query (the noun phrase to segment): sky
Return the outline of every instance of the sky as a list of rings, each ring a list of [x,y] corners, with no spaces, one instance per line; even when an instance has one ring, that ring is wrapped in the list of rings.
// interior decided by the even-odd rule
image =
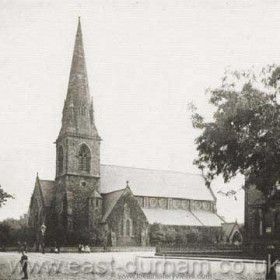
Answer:
[[[194,140],[200,134],[191,125],[188,103],[193,102],[204,116],[210,117],[213,109],[209,104],[205,89],[219,85],[225,68],[242,69],[280,62],[280,38],[279,25],[280,3],[276,1],[242,0],[238,1],[208,0],[169,1],[165,0],[86,0],[80,1],[0,0],[0,183],[4,189],[16,197],[0,209],[0,220],[10,217],[16,218],[27,212],[37,173],[41,179],[53,180],[55,175],[55,141],[60,130],[63,104],[66,94],[78,17],[81,16],[84,43],[90,91],[94,101],[96,125],[102,138],[101,163],[108,164],[199,173],[193,162],[197,154]],[[212,186],[217,196],[218,213],[228,221],[243,222],[244,209],[243,179],[239,177],[226,186],[220,178]],[[237,199],[225,197],[217,192],[232,189],[238,190]]]

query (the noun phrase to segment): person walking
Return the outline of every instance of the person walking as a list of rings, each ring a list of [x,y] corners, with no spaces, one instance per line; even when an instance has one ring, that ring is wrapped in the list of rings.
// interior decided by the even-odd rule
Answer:
[[[22,271],[24,275],[25,276],[21,279],[28,279],[28,274],[27,270],[28,264],[28,258],[25,251],[22,251],[22,254],[20,262],[22,267]]]

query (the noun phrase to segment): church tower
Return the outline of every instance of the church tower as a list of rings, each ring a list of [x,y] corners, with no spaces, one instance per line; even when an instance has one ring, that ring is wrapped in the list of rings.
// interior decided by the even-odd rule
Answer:
[[[90,224],[88,212],[88,200],[92,193],[98,191],[100,178],[100,143],[101,139],[96,128],[94,118],[93,101],[89,94],[88,79],[87,75],[80,19],[79,19],[71,67],[67,95],[64,105],[62,119],[62,124],[59,135],[56,141],[56,176],[55,183],[56,187],[55,200],[55,209],[58,225],[71,231],[85,226]]]

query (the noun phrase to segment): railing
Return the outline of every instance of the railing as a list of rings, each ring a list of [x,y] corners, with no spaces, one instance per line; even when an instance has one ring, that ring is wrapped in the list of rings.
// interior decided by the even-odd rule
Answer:
[[[173,247],[175,246],[157,246],[157,250],[169,250],[181,252],[182,251],[226,251],[230,250],[231,251],[238,251],[242,250],[242,245],[224,244],[207,245],[195,244],[191,244],[187,246]]]
[[[239,255],[242,253],[243,249],[241,245],[224,244],[210,245],[211,246],[204,245],[200,245],[190,244],[192,245],[181,247],[156,246],[156,254],[159,255]]]

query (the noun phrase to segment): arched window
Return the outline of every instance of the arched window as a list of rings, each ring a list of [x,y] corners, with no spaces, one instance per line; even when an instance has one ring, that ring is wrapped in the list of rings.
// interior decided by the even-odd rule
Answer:
[[[126,222],[126,236],[130,236],[130,227],[131,223],[129,219],[127,219]]]
[[[62,146],[60,146],[58,152],[58,169],[59,173],[63,171],[63,150]]]
[[[242,241],[242,237],[240,233],[241,232],[236,231],[233,236],[232,241],[233,244],[241,243]]]
[[[132,235],[135,236],[136,236],[136,224],[135,220],[133,220],[132,225]]]
[[[120,231],[120,236],[124,236],[124,223],[122,218],[120,221],[119,227],[120,227],[119,233]]]
[[[91,154],[89,148],[84,144],[80,147],[79,154],[79,170],[83,171],[90,172],[90,168]]]

